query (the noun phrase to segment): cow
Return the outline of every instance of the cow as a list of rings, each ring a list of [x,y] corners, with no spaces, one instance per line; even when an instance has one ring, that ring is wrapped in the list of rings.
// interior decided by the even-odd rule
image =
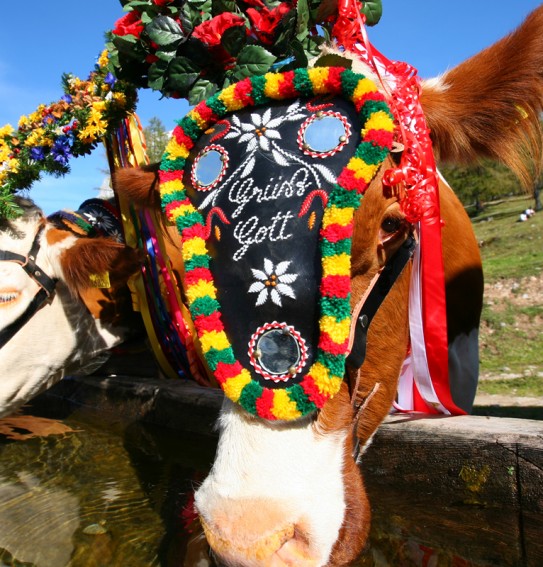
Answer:
[[[365,447],[394,404],[400,375],[410,344],[409,305],[412,261],[408,259],[372,320],[367,335],[367,351],[360,367],[347,366],[336,395],[326,396],[316,411],[300,412],[304,399],[294,408],[276,382],[294,383],[292,393],[318,365],[314,322],[300,333],[296,327],[315,314],[315,296],[324,292],[312,283],[316,251],[307,240],[290,238],[293,225],[301,218],[312,231],[319,204],[335,198],[324,190],[325,180],[343,169],[322,169],[320,158],[336,157],[351,136],[344,123],[341,140],[323,151],[305,137],[305,130],[320,117],[306,117],[305,112],[348,112],[340,100],[303,98],[298,91],[311,91],[302,73],[295,89],[286,75],[235,85],[192,114],[176,129],[159,169],[123,170],[116,175],[115,190],[143,207],[162,207],[185,240],[180,252],[186,263],[185,290],[207,364],[227,394],[218,422],[219,438],[216,458],[209,475],[195,493],[195,505],[210,546],[223,564],[242,567],[287,566],[336,567],[352,564],[366,543],[371,514],[354,446]],[[422,82],[421,103],[438,161],[470,163],[484,156],[502,160],[527,181],[541,158],[540,114],[543,109],[543,7],[533,12],[519,29],[491,47],[435,79]],[[439,182],[450,373],[460,379],[477,369],[476,341],[482,303],[483,284],[480,254],[468,217],[444,179]],[[405,196],[401,185],[392,187],[384,178],[398,159],[392,151],[379,164],[354,215],[350,270],[351,309],[355,309],[376,274],[407,246],[414,231],[401,204]],[[473,387],[465,384],[451,393],[457,405],[469,412],[474,393]],[[303,190],[294,210],[265,208],[282,193],[293,199],[300,186]],[[271,110],[249,110],[234,96],[264,100]],[[296,326],[288,324],[292,312],[280,311],[296,299],[300,305]],[[345,77],[343,69],[313,73],[329,82],[332,75]],[[274,382],[269,388],[254,380],[256,374]],[[265,306],[267,324],[262,323],[255,309]],[[220,304],[221,324],[213,308],[216,297]],[[302,98],[284,101],[293,90]],[[258,248],[264,240],[280,247]],[[298,156],[307,153],[317,161],[304,161]],[[270,103],[269,93],[275,89],[280,95]],[[224,359],[224,352],[234,352],[237,358]],[[247,353],[236,347],[247,341]],[[223,113],[224,106],[235,107],[233,112]],[[239,267],[248,258],[250,270]],[[295,162],[301,173],[288,170]],[[322,177],[312,173],[317,166]],[[312,389],[311,400],[319,398]]]
[[[91,372],[107,359],[107,351],[133,335],[138,327],[138,316],[133,312],[130,294],[126,285],[128,278],[137,272],[141,264],[141,253],[109,236],[88,237],[82,233],[81,222],[63,220],[57,215],[47,219],[40,208],[27,198],[15,197],[16,201],[23,214],[16,219],[0,219],[0,392],[0,417],[11,414],[36,395],[68,374]]]

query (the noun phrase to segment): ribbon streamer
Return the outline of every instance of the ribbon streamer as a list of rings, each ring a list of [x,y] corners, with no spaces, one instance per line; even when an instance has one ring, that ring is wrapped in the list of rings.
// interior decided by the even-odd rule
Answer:
[[[358,0],[340,0],[339,15],[332,34],[344,48],[355,52],[377,75],[396,119],[398,127],[397,138],[405,147],[398,167],[385,171],[384,182],[389,185],[402,185],[406,192],[400,204],[409,223],[418,223],[419,237],[419,263],[412,277],[412,288],[419,290],[420,298],[413,291],[410,301],[410,328],[413,344],[413,401],[409,409],[432,413],[461,414],[466,413],[456,406],[451,398],[448,370],[448,348],[444,274],[441,239],[441,221],[439,203],[439,184],[431,140],[420,101],[421,88],[417,70],[407,63],[389,60],[372,45],[367,36],[364,19]],[[409,380],[407,372],[402,372],[402,380]],[[406,391],[403,383],[399,390]]]

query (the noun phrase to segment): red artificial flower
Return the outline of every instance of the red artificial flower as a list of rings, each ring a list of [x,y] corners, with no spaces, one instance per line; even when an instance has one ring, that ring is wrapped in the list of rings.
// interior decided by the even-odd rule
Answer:
[[[138,11],[134,10],[121,17],[116,23],[112,33],[118,36],[123,36],[131,34],[138,38],[139,38],[144,29],[144,25],[141,21],[141,15]]]
[[[210,20],[203,22],[194,28],[192,36],[208,46],[212,47],[220,45],[222,36],[227,29],[238,26],[244,26],[245,22],[243,18],[231,13],[223,13],[214,17]]]
[[[292,4],[285,2],[283,2],[271,10],[264,6],[259,10],[254,8],[250,8],[246,11],[251,23],[254,31],[259,40],[263,43],[269,45],[274,43],[274,33],[277,26],[286,14],[292,9]]]
[[[153,0],[153,3],[156,5],[160,6],[164,6],[173,2],[173,0]]]

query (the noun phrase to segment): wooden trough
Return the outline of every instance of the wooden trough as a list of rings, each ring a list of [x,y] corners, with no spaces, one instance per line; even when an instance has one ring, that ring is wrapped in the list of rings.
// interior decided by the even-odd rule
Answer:
[[[543,563],[543,421],[483,416],[429,417],[397,415],[389,417],[379,429],[362,459],[361,466],[373,510],[371,548],[356,565],[450,567],[524,566],[540,567]],[[222,402],[223,392],[200,387],[187,381],[151,378],[148,354],[141,359],[142,364],[130,364],[130,374],[122,374],[127,368],[104,368],[99,376],[67,378],[37,399],[33,406],[41,411],[46,407],[64,407],[70,413],[102,416],[108,413],[129,422],[142,421],[176,430],[215,436],[213,426]],[[141,375],[135,377],[136,367]]]

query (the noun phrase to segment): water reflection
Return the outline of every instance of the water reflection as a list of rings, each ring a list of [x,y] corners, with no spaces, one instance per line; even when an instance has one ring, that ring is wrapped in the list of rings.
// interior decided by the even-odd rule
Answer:
[[[191,444],[181,436],[174,437],[139,425],[130,426],[121,434],[66,420],[63,424],[69,428],[66,432],[45,437],[40,435],[44,422],[38,425],[38,433],[28,435],[33,423],[27,417],[23,427],[11,429],[16,435],[0,435],[0,565],[24,565],[30,567],[129,567],[177,566],[204,567],[210,564],[205,541],[198,537],[191,515],[187,509],[194,484],[202,479],[202,470],[207,470],[214,450],[212,441],[191,438]]]
[[[215,439],[140,424],[122,425],[101,421],[98,426],[72,416],[61,420],[24,416],[14,420],[0,420],[0,567],[216,567],[191,506],[194,487],[203,480],[214,457]],[[366,482],[373,511],[371,542],[363,556],[353,567],[485,567],[504,564],[490,560],[493,550],[470,546],[467,560],[464,536],[454,531],[450,518],[430,521],[430,510],[415,497],[394,492],[392,485],[386,492],[368,477]],[[467,528],[472,529],[468,519],[478,513],[472,507],[447,511],[458,519],[464,512]],[[500,518],[496,511],[479,510],[481,514],[489,514],[488,526],[496,529],[492,519]]]

